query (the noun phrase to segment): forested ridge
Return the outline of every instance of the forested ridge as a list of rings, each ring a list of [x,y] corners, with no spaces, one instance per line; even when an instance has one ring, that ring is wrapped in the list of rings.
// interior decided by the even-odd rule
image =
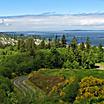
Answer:
[[[40,104],[48,104],[48,100],[50,102],[49,104],[55,103],[58,104],[76,103],[80,104],[83,100],[82,96],[86,93],[80,91],[82,91],[86,86],[86,88],[91,87],[89,83],[88,87],[85,83],[85,87],[83,87],[83,80],[88,81],[87,76],[89,76],[96,81],[91,83],[98,83],[91,86],[98,86],[99,91],[101,90],[103,94],[103,87],[100,90],[99,86],[104,86],[103,75],[103,71],[99,72],[99,70],[97,73],[97,69],[96,63],[102,63],[103,65],[104,59],[104,49],[103,47],[100,43],[99,46],[93,46],[91,45],[91,41],[88,36],[85,43],[83,42],[79,44],[78,45],[77,38],[73,37],[72,41],[68,44],[66,42],[66,38],[64,34],[60,39],[57,36],[53,39],[48,39],[48,40],[38,37],[33,36],[15,35],[9,35],[1,33],[3,34],[0,37],[0,104],[36,104],[36,100],[34,94],[35,93],[32,87],[31,88],[32,84],[29,88],[27,83],[39,83],[37,84],[36,84],[39,89],[35,88],[39,91],[40,91],[40,94],[43,98],[42,93],[44,96],[45,101],[41,101]],[[17,93],[19,89],[14,87],[16,87],[13,82],[17,79],[18,82],[18,76],[27,76],[19,79],[20,81],[21,79],[21,88],[25,89],[27,94],[30,96],[25,96],[21,95],[21,90],[19,95],[18,93]],[[61,81],[59,81],[60,77],[61,77],[63,81],[60,85],[60,90],[58,94],[52,92],[56,91],[57,93],[57,88],[54,87]],[[64,92],[68,94],[70,92],[74,90],[69,86],[77,86],[77,83],[79,87],[75,88],[75,92],[71,95],[64,96]],[[48,88],[46,89],[42,87],[41,89],[41,84],[42,82],[44,86],[44,83],[48,84],[52,87],[53,87],[53,90]],[[72,74],[75,71],[79,71],[79,73],[84,75],[83,77],[79,78],[79,76],[74,73],[72,77],[70,74],[72,70]],[[90,91],[86,91],[84,92],[88,92],[88,96],[86,95],[85,95],[86,99],[86,102],[89,101],[89,96],[95,96],[93,91],[93,95],[89,95]],[[52,71],[56,70],[57,68],[57,73],[62,73],[60,75],[56,74],[56,76],[54,76],[51,72]],[[51,83],[54,83],[55,79],[53,78],[56,78],[59,82],[54,86],[52,86],[51,85]],[[97,97],[102,99],[101,102],[104,99],[103,96],[99,96],[102,94],[97,92],[98,93]],[[89,102],[95,102],[99,101],[100,102],[97,98],[91,98],[93,99]],[[35,74],[31,75],[30,76],[28,81],[28,74],[32,72],[35,73],[32,71],[36,71]],[[53,81],[49,83],[44,82],[44,78],[48,80]],[[44,95],[44,92],[50,94],[50,96],[48,97]],[[43,75],[48,74],[49,74],[50,78],[47,78]],[[85,72],[88,73],[94,72],[96,74],[84,74]],[[25,79],[26,83],[22,83],[22,79],[24,81]],[[65,88],[61,93],[61,89],[64,88],[65,86]],[[92,90],[92,87],[87,90]],[[54,96],[57,95],[57,96],[55,100]],[[44,72],[40,70],[45,69]],[[71,77],[73,79],[67,78],[71,76]],[[69,82],[64,82],[66,81],[70,81],[70,85]],[[70,70],[67,72],[66,74],[66,70]],[[86,79],[83,79],[85,75]],[[48,73],[47,70],[49,70],[50,72]],[[59,72],[62,70],[63,73]],[[60,94],[61,98],[58,96]],[[39,103],[37,100],[37,104]],[[88,104],[92,104],[94,103],[90,103]],[[34,79],[37,78],[37,80]],[[78,80],[76,80],[77,77]],[[45,72],[46,69],[46,74]],[[79,91],[81,92],[76,92]],[[29,97],[32,96],[34,97]],[[52,101],[53,98],[53,103]],[[75,78],[74,77],[75,74]]]

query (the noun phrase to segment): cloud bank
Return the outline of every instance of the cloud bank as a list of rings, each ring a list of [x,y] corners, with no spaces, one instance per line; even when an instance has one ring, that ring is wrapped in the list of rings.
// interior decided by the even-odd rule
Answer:
[[[58,15],[54,14],[48,15],[45,14],[41,15],[32,15],[16,16],[4,17],[0,17],[0,31],[43,31],[64,30],[80,29],[83,30],[81,29],[103,30],[104,28],[104,15],[103,13],[101,14],[87,14],[71,15]]]

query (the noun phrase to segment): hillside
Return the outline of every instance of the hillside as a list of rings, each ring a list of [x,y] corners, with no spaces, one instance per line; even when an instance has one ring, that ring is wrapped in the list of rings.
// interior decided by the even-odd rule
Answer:
[[[44,70],[42,69],[37,72],[33,72],[29,75],[29,79],[34,85],[32,86],[35,86],[39,88],[44,91],[47,97],[47,99],[44,99],[45,104],[49,103],[50,104],[82,104],[86,103],[91,104],[97,103],[95,104],[103,104],[104,102],[104,71],[98,70],[76,70],[62,69],[58,70],[56,69],[52,70],[46,69],[48,70]],[[39,100],[41,101],[41,99],[36,99]],[[41,102],[40,104],[42,104]]]
[[[73,37],[70,44],[68,45],[67,46],[65,34],[59,39],[58,40],[57,36],[53,39],[48,38],[48,42],[44,39],[35,37],[30,35],[31,36],[25,36],[21,34],[19,35],[8,35],[3,33],[0,38],[1,39],[0,52],[0,104],[68,104],[72,103],[77,104],[84,104],[84,100],[86,102],[90,102],[90,104],[96,103],[103,103],[104,99],[104,88],[103,90],[104,82],[104,75],[103,70],[99,70],[101,69],[101,67],[96,65],[103,65],[104,61],[104,51],[103,47],[100,43],[99,46],[91,46],[89,37],[87,38],[85,43],[83,42],[79,44],[78,45],[77,38]]]

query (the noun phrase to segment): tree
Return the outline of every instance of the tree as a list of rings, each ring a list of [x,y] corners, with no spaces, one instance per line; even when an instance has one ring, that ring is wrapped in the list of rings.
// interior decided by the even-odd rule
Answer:
[[[84,42],[82,42],[79,47],[80,47],[80,50],[83,51],[85,50],[85,46]]]
[[[18,42],[18,46],[17,44],[18,50],[20,50],[22,52],[26,51],[25,50],[25,43],[23,39],[19,39]]]
[[[77,40],[75,36],[72,40],[70,45],[73,51],[75,52],[77,49]]]
[[[99,51],[102,52],[103,52],[103,47],[101,43],[100,43],[98,47]]]
[[[72,69],[72,64],[68,59],[65,63],[64,61],[63,68],[67,68]]]
[[[33,38],[28,38],[25,43],[26,43],[26,49],[29,50],[34,48],[35,47],[35,43]]]
[[[4,46],[0,40],[0,48],[3,48]]]
[[[45,48],[45,43],[44,39],[43,39],[40,44],[40,48],[42,49]]]
[[[50,50],[51,46],[51,39],[49,37],[48,42],[47,48],[49,48]]]
[[[86,43],[86,51],[89,51],[91,46],[90,43],[90,39],[91,38],[87,37],[86,41],[85,45]]]
[[[60,38],[59,40],[57,34],[55,37],[55,46],[56,48],[60,47]]]
[[[19,51],[21,47],[21,40],[19,38],[18,43],[17,47]]]
[[[61,55],[56,49],[57,48],[52,48],[51,51],[51,53],[49,57],[49,64],[50,62],[49,67],[52,68],[61,68],[63,64],[63,59]]]
[[[2,76],[0,76],[0,104],[12,104],[10,102],[10,98],[8,97],[8,93],[12,93],[11,92],[13,89],[10,79],[6,78]]]
[[[104,60],[104,51],[102,45],[103,44],[99,44],[98,48],[97,57],[97,62],[103,62]]]
[[[27,51],[29,51],[31,56],[34,56],[35,52],[35,48],[36,46],[33,38],[28,38],[26,41],[26,45],[25,46]]]
[[[66,39],[65,35],[63,35],[61,41],[62,47],[66,47]]]

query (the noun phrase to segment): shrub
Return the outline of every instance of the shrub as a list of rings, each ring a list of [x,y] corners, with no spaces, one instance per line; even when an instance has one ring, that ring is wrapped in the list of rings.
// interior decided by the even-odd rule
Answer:
[[[88,76],[90,77],[86,77],[81,80],[80,84],[80,88],[78,94],[76,98],[75,104],[77,104],[78,102],[78,104],[82,102],[87,102],[85,103],[90,102],[101,102],[103,100],[104,102],[104,79],[94,78],[96,77]]]

